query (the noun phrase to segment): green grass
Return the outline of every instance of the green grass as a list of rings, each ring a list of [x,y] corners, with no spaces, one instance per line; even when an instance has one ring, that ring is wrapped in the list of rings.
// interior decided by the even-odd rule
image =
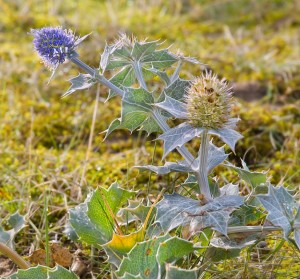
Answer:
[[[59,98],[69,87],[67,80],[78,73],[78,69],[69,63],[60,67],[53,81],[47,85],[51,73],[41,64],[32,47],[30,29],[58,25],[75,30],[78,36],[93,32],[79,49],[81,59],[96,68],[105,43],[113,41],[121,31],[144,38],[165,40],[164,46],[171,45],[172,50],[181,49],[185,55],[196,57],[219,74],[234,83],[254,81],[267,87],[267,94],[264,99],[250,104],[245,102],[236,106],[234,113],[242,118],[239,128],[245,138],[237,145],[237,155],[230,158],[238,163],[238,157],[243,157],[253,169],[267,169],[272,176],[271,181],[277,185],[283,178],[287,187],[298,188],[300,181],[299,139],[300,135],[299,90],[300,86],[299,69],[300,58],[299,31],[300,22],[299,18],[300,6],[297,1],[239,0],[133,1],[98,1],[94,0],[84,1],[67,0],[63,2],[47,0],[8,1],[0,0],[0,197],[2,201],[0,217],[4,218],[18,209],[22,214],[28,212],[28,218],[35,226],[29,225],[17,240],[16,250],[28,256],[30,244],[36,248],[45,246],[45,217],[43,213],[43,203],[45,192],[51,192],[48,202],[50,240],[57,236],[68,244],[62,232],[68,207],[79,203],[76,192],[81,183],[81,177],[87,149],[96,92],[96,88],[76,93],[65,99]],[[154,144],[143,135],[139,138],[137,134],[131,135],[125,131],[114,132],[105,143],[101,134],[112,120],[119,115],[119,102],[115,99],[99,105],[92,147],[82,187],[84,197],[96,185],[109,185],[116,180],[123,186],[139,190],[142,196],[147,195],[149,175],[133,169],[134,165],[151,163]],[[162,177],[150,175],[151,195],[156,195],[160,188],[170,185],[176,185],[185,178],[176,176]],[[183,73],[187,78],[199,74],[201,70],[194,66],[185,66]],[[220,168],[222,181],[232,178],[234,174]],[[161,148],[158,142],[154,163],[160,164]],[[95,267],[99,273],[108,269],[104,263]],[[108,90],[101,88],[101,99],[105,98]],[[288,245],[283,248],[290,252]]]

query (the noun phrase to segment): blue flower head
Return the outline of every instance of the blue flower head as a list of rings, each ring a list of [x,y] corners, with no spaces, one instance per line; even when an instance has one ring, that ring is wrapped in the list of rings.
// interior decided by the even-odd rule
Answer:
[[[46,66],[53,70],[57,68],[58,65],[64,62],[68,58],[72,55],[76,55],[75,48],[82,40],[78,40],[78,39],[71,30],[65,30],[60,27],[46,27],[39,29],[32,29],[31,33],[34,37],[33,43],[35,49],[39,55]]]

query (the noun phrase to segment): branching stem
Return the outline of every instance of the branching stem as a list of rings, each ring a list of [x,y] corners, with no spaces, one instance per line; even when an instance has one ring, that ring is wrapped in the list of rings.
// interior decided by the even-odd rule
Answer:
[[[106,86],[112,90],[123,98],[125,94],[123,90],[113,84],[102,75],[100,75],[97,71],[86,64],[76,57],[72,57],[68,59],[85,71],[89,74],[95,79],[102,84]],[[154,119],[155,119],[161,129],[165,132],[169,130],[170,128],[158,110],[154,110],[152,114]],[[194,156],[190,153],[186,147],[182,146],[183,147],[177,147],[178,152],[182,155],[189,165],[192,165],[195,161]],[[136,71],[140,73],[138,74],[137,75],[138,80],[139,78],[139,82],[144,89],[147,89],[143,77],[139,75],[140,74],[142,74],[140,69]]]
[[[199,172],[196,175],[199,184],[200,192],[200,193],[204,195],[206,200],[212,200],[212,196],[210,191],[208,179],[208,170],[207,172],[208,166],[207,167],[208,162],[208,158],[209,140],[209,136],[207,128],[204,132],[203,130],[201,143],[199,151],[199,169],[198,167]]]

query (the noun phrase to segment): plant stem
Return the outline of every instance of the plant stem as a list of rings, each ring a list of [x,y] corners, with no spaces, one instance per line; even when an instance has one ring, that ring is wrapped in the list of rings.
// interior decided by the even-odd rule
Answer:
[[[212,196],[210,191],[208,179],[208,170],[207,172],[208,166],[207,168],[208,159],[209,139],[208,131],[207,129],[203,131],[201,143],[199,151],[199,171],[196,175],[199,185],[199,187],[200,193],[204,195],[206,200],[212,200]]]
[[[45,192],[44,201],[44,207],[45,225],[45,252],[46,256],[45,261],[45,265],[49,267],[50,265],[50,257],[49,234],[49,229],[48,212],[48,188]]]
[[[235,227],[229,227],[227,228],[227,232],[228,234],[241,233],[246,232],[244,233],[251,232],[257,232],[274,231],[280,231],[284,230],[280,227],[276,226],[237,226]]]
[[[106,86],[112,90],[123,98],[125,93],[124,92],[124,91],[113,84],[102,75],[99,75],[97,71],[86,64],[76,57],[69,58],[70,62],[71,61],[79,67],[84,70],[100,83]],[[154,109],[152,114],[154,118],[160,127],[164,132],[168,131],[170,128],[163,117],[161,116],[160,112],[156,109]],[[192,165],[195,161],[194,157],[193,156],[188,150],[186,147],[182,146],[183,147],[177,147],[178,152],[182,155],[189,165]],[[140,80],[139,81],[140,83],[144,83]]]
[[[3,243],[0,242],[0,253],[1,253],[13,261],[18,267],[22,269],[26,269],[30,268],[29,262],[28,264],[19,254],[18,254],[10,248]]]

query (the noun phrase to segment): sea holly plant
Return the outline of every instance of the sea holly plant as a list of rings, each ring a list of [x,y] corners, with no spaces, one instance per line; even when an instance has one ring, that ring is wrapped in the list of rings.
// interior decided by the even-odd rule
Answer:
[[[145,131],[147,135],[154,133],[159,134],[157,140],[163,142],[163,155],[164,165],[159,166],[149,165],[136,167],[143,171],[149,171],[161,175],[176,171],[187,175],[186,181],[172,193],[166,186],[167,194],[160,193],[154,202],[138,200],[136,192],[122,188],[116,181],[107,189],[99,187],[88,195],[85,201],[69,211],[69,227],[66,231],[69,237],[104,250],[112,267],[111,271],[116,278],[196,278],[205,273],[208,263],[238,256],[241,249],[255,245],[270,232],[281,231],[284,238],[300,249],[300,212],[299,203],[290,191],[282,186],[275,187],[269,183],[267,173],[250,171],[244,161],[241,167],[235,166],[227,161],[228,157],[225,147],[235,153],[235,145],[243,136],[235,129],[239,119],[230,117],[233,104],[232,91],[225,79],[220,79],[210,71],[202,71],[201,63],[195,59],[171,52],[169,48],[163,48],[159,41],[139,41],[122,33],[117,41],[107,45],[100,57],[99,68],[93,68],[83,62],[76,51],[78,46],[86,37],[79,38],[71,31],[56,27],[47,27],[40,29],[32,30],[34,47],[44,63],[54,72],[58,70],[58,66],[67,61],[74,63],[83,72],[70,80],[71,86],[63,96],[71,95],[78,90],[87,89],[98,83],[109,88],[108,100],[113,101],[113,97],[117,96],[121,97],[121,115],[107,127],[105,139],[116,129],[140,130]],[[221,187],[219,180],[212,177],[212,171],[220,164],[236,172],[240,179],[240,184],[229,183]],[[193,63],[199,66],[199,76],[191,80],[186,80],[179,74],[183,63]],[[168,154],[176,150],[183,158],[178,161],[167,161]],[[199,150],[192,150],[187,144],[191,141],[200,141]],[[240,195],[241,186],[246,186],[248,194]],[[54,271],[45,267],[38,267],[48,274]],[[30,275],[36,268],[30,268],[22,273]],[[64,272],[64,278],[75,278],[73,274]],[[189,191],[182,191],[183,187]]]

